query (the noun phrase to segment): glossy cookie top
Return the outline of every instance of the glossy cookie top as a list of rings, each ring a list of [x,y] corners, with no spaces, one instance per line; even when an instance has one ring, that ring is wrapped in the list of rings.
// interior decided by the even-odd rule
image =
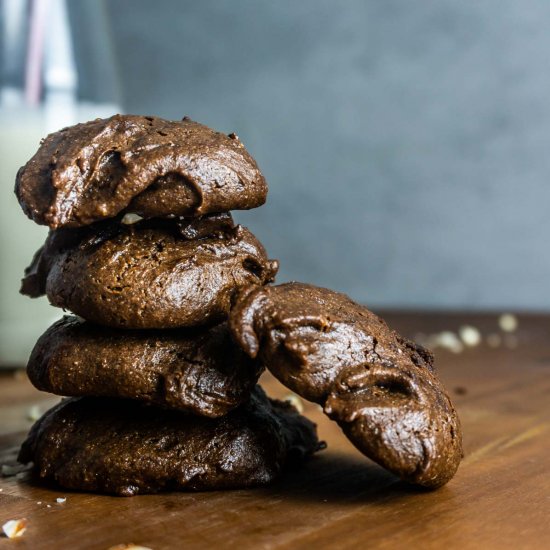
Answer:
[[[266,201],[267,184],[257,165],[235,134],[226,135],[186,118],[180,121],[132,115],[116,115],[107,119],[99,119],[69,127],[49,135],[43,140],[37,152],[18,172],[15,191],[24,212],[36,222],[53,228],[81,226],[115,216],[121,212],[134,212],[144,217],[196,216],[235,209],[248,209],[258,207]]]

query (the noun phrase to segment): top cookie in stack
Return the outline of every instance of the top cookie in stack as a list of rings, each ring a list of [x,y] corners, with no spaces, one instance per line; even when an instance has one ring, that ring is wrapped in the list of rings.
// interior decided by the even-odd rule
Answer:
[[[267,184],[257,165],[235,134],[224,135],[184,117],[182,121],[170,121],[159,118],[128,115],[116,115],[108,119],[99,119],[63,129],[46,137],[35,155],[18,173],[15,191],[24,212],[36,222],[53,228],[83,226],[128,212],[147,218],[180,216],[195,217],[238,209],[250,209],[263,205],[267,195]]]
[[[250,209],[264,204],[268,188],[260,171],[235,134],[227,136],[185,118],[177,122],[151,117],[118,115],[106,120],[97,120],[67,128],[48,136],[32,159],[17,174],[16,193],[23,210],[32,219],[51,228],[44,246],[37,252],[23,279],[22,292],[34,298],[45,294],[53,305],[67,309],[83,318],[66,317],[49,328],[35,345],[26,370],[36,388],[75,398],[64,402],[36,422],[18,457],[24,462],[34,462],[41,476],[53,479],[65,487],[127,495],[173,488],[211,489],[257,485],[272,480],[290,458],[306,457],[319,448],[314,425],[287,404],[269,400],[256,384],[263,368],[235,345],[226,321],[236,292],[273,281],[278,267],[251,232],[233,222],[230,209]]]

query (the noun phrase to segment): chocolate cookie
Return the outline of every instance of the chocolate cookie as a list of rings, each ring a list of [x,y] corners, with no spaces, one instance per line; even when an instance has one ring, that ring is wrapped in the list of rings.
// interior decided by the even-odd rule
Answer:
[[[99,119],[69,127],[47,136],[36,153],[17,175],[15,192],[24,211],[33,221],[52,227],[77,227],[115,216],[122,211],[135,212],[145,217],[159,217],[171,215],[193,216],[236,209],[250,209],[264,204],[267,193],[267,185],[257,165],[235,134],[226,135],[212,130],[185,117],[182,121],[170,121],[159,118],[129,115],[116,115],[107,119]]]
[[[25,273],[21,293],[34,297],[46,293],[51,303],[99,324],[120,328],[170,328],[194,326],[223,320],[229,312],[231,297],[238,288],[251,284],[264,284],[274,279],[278,264],[268,259],[262,245],[246,228],[233,225],[229,214],[192,221],[183,219],[142,221],[129,226],[113,220],[78,229],[61,229],[50,232],[45,244]]]
[[[289,404],[269,400],[258,386],[248,403],[225,416],[213,419],[152,407],[139,402],[104,398],[69,398],[48,411],[32,428],[20,451],[18,460],[23,463],[33,462],[40,477],[52,480],[65,488],[115,494],[125,496],[169,490],[212,490],[248,487],[267,484],[277,477],[286,464],[305,459],[319,448],[314,424],[302,416]]]
[[[247,400],[262,370],[258,361],[251,360],[233,341],[226,323],[209,328],[155,331],[125,331],[101,327],[74,317],[67,316],[54,324],[40,337],[33,350],[27,366],[27,373],[34,386],[43,391],[65,396],[103,396],[135,399],[210,417],[222,416]]]
[[[378,317],[343,294],[301,283],[290,283],[272,287],[244,289],[232,311],[230,322],[235,338],[251,357],[259,356],[266,367],[284,384],[299,395],[323,405],[325,413],[337,421],[354,445],[366,455],[405,480],[429,487],[440,487],[454,476],[462,456],[461,433],[459,419],[443,386],[435,375],[432,353],[396,334]]]

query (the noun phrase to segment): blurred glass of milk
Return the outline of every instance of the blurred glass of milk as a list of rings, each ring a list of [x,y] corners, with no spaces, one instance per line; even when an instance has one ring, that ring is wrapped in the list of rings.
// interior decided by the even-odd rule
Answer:
[[[49,305],[46,298],[32,299],[19,294],[20,282],[26,267],[47,236],[48,229],[31,221],[23,213],[13,192],[16,174],[19,168],[29,160],[36,151],[42,137],[65,126],[101,117],[109,116],[120,111],[115,104],[77,102],[77,75],[65,0],[40,0],[33,2],[29,18],[24,0],[3,0],[4,50],[8,67],[18,57],[24,59],[20,72],[25,73],[25,91],[18,85],[16,77],[9,83],[5,77],[0,99],[0,368],[24,365],[36,340],[51,323],[62,315],[62,311]],[[32,48],[38,46],[39,59],[30,59]],[[16,43],[22,35],[27,44]],[[35,102],[28,94],[37,96]],[[23,47],[26,55],[20,55]]]

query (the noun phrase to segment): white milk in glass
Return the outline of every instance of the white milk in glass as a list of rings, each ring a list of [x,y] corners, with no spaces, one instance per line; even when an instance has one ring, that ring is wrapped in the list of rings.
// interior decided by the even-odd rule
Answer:
[[[115,106],[80,105],[73,109],[66,105],[63,116],[59,117],[57,126],[52,119],[52,110],[20,106],[0,108],[0,367],[24,366],[35,342],[48,326],[63,314],[62,310],[50,306],[46,297],[34,299],[18,294],[25,267],[29,265],[34,254],[45,240],[48,230],[28,219],[21,209],[14,194],[15,177],[19,167],[26,163],[36,151],[41,140],[48,132],[76,122],[90,120],[99,116],[108,116],[117,111]]]

